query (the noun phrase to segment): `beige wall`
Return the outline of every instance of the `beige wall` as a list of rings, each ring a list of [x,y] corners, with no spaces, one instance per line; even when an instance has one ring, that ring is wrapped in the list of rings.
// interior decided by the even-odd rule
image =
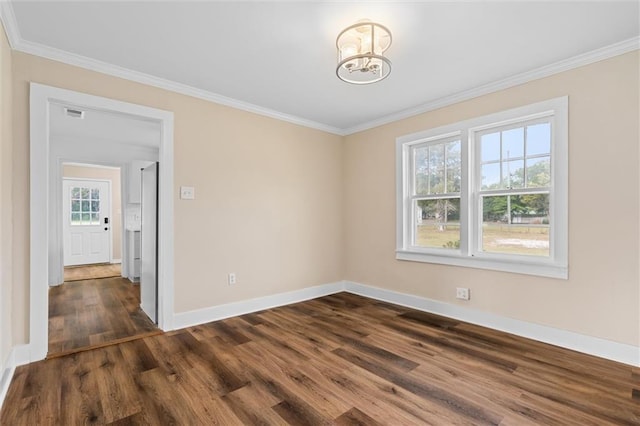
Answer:
[[[14,212],[28,212],[29,134],[28,85],[30,81],[172,111],[175,115],[174,149],[175,191],[175,311],[181,312],[338,281],[343,278],[342,209],[342,138],[337,136],[105,75],[14,51],[13,59],[14,81]],[[29,225],[26,215],[16,215],[14,245],[14,304],[19,312],[14,325],[14,344],[28,342],[29,308],[28,245]],[[196,200],[178,200],[179,185],[196,186]],[[228,272],[237,273],[237,285],[227,286]]]
[[[2,25],[0,22],[0,207],[0,341],[0,376],[12,344],[12,254],[12,123],[12,54]]]
[[[640,345],[639,234],[639,56],[636,52],[627,54],[356,134],[345,137],[345,221],[347,266],[345,279],[438,300],[504,316],[634,345]],[[557,280],[514,274],[395,260],[395,137],[523,105],[565,95],[569,95],[569,280]],[[472,300],[466,302],[454,299],[456,286],[471,287]]]
[[[631,53],[343,138],[21,53],[13,52],[13,188],[13,264],[14,344],[28,341],[29,310],[28,247],[28,135],[28,83],[32,81],[173,111],[175,115],[175,311],[182,312],[346,279],[457,304],[479,310],[634,345],[639,345],[639,249],[640,219],[638,209],[640,190],[638,139],[638,52]],[[395,260],[395,137],[406,134],[562,95],[570,96],[570,280],[561,280]],[[181,201],[176,196],[180,185],[196,186],[196,201]],[[454,300],[455,286],[471,286],[473,298],[468,303]],[[226,285],[226,273],[235,272],[239,278],[235,287]]]
[[[76,178],[101,179],[110,180],[112,191],[111,195],[112,201],[111,229],[112,235],[113,259],[122,259],[122,223],[121,182],[121,175],[120,170],[111,168],[85,167],[66,165],[63,168],[63,177]]]

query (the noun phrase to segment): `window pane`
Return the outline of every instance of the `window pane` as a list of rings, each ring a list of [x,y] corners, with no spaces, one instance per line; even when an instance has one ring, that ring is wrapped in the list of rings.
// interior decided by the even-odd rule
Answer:
[[[90,223],[90,214],[88,213],[82,213],[82,224],[86,225]]]
[[[80,188],[76,187],[72,187],[74,188],[71,188],[71,198],[78,199],[80,198]]]
[[[503,167],[502,171],[503,175],[503,188],[520,188],[524,187],[524,160],[516,160],[502,163]]]
[[[440,194],[445,192],[445,148],[444,144],[438,144],[429,146],[429,167],[430,171],[429,176],[429,194]]]
[[[460,225],[459,220],[460,198],[448,198],[450,199],[430,200],[417,200],[414,205],[416,214],[415,245],[421,247],[459,249],[460,241]]]
[[[488,134],[481,136],[481,162],[492,161],[496,161],[500,160],[500,132]]]
[[[80,225],[80,214],[78,213],[72,213],[71,216],[71,225]]]
[[[446,144],[447,156],[446,164],[447,184],[446,192],[460,192],[461,176],[461,141],[454,141]]]
[[[100,224],[99,219],[99,214],[95,213],[91,213],[91,225],[98,225]]]
[[[440,168],[438,169],[432,169],[429,178],[429,185],[430,187],[429,194],[443,194],[445,191],[444,185],[445,185],[445,168]]]
[[[550,123],[543,123],[541,124],[532,125],[527,127],[527,156],[543,154],[549,154],[550,152],[551,127]]]
[[[79,212],[80,210],[80,201],[78,200],[72,200],[71,205],[71,211],[74,212]]]
[[[91,199],[95,200],[99,200],[100,198],[100,193],[99,189],[95,189],[95,188],[91,190]]]
[[[527,187],[545,187],[550,186],[551,180],[550,157],[538,157],[540,158],[527,159]]]
[[[83,199],[87,199],[91,198],[88,196],[90,195],[89,190],[88,188],[81,188],[81,198]]]
[[[519,127],[521,128],[517,128],[505,131],[502,134],[502,149],[503,161],[507,161],[511,158],[524,157],[524,127]]]
[[[90,201],[87,201],[83,200],[81,206],[82,212],[89,212],[90,210]]]
[[[456,168],[447,168],[447,188],[446,192],[452,193],[453,192],[460,192],[461,188],[461,168],[460,167]]]
[[[428,170],[429,172],[428,163],[428,147],[421,147],[413,150],[415,178],[414,185],[414,193],[418,195],[428,195]]]
[[[440,168],[444,168],[444,144],[438,144],[434,145],[429,145],[429,164],[430,168],[435,169]]]
[[[93,201],[92,199],[91,204],[91,211],[94,212],[100,212],[100,201]]]
[[[549,194],[529,194],[531,195],[491,196],[483,197],[482,205],[483,211],[482,237],[481,242],[483,251],[488,252],[540,256],[549,256]]]
[[[496,189],[500,187],[500,163],[493,163],[489,164],[482,165],[481,169],[482,177],[482,189]]]

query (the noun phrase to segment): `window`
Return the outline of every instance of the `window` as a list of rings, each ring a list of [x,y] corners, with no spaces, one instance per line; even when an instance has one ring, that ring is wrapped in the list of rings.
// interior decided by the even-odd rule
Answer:
[[[98,188],[76,187],[70,187],[71,195],[70,223],[72,226],[91,225],[100,225],[100,192]]]
[[[567,148],[568,99],[564,97],[506,111],[403,137],[397,139],[398,192],[397,259],[448,264],[562,278],[567,278]]]

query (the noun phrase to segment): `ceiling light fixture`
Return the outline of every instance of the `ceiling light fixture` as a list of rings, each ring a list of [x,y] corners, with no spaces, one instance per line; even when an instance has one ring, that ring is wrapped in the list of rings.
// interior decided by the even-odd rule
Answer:
[[[338,64],[336,71],[337,77],[346,82],[363,85],[380,81],[386,78],[391,72],[391,61],[382,54],[391,46],[392,39],[390,31],[384,26],[367,20],[363,20],[344,29],[338,36],[336,42],[338,53]]]

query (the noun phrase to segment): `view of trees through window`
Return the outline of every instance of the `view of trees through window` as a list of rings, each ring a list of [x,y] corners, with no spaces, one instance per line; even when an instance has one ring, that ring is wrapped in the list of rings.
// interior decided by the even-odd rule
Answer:
[[[549,256],[549,214],[550,207],[549,188],[551,184],[551,124],[547,121],[498,131],[492,130],[480,135],[480,159],[481,180],[480,187],[482,218],[482,229],[481,250],[488,252]]]
[[[417,227],[415,234],[415,246],[430,247],[459,248],[460,242],[460,195],[462,175],[461,160],[461,142],[460,139],[417,147],[414,151],[414,177],[415,207]]]
[[[548,120],[500,130],[489,130],[479,133],[476,163],[479,167],[478,190],[482,223],[480,249],[487,252],[549,256],[549,227],[551,171],[551,125]],[[414,245],[420,247],[460,249],[460,196],[462,176],[460,139],[439,142],[415,146],[412,151],[413,159],[413,194],[415,218]]]

